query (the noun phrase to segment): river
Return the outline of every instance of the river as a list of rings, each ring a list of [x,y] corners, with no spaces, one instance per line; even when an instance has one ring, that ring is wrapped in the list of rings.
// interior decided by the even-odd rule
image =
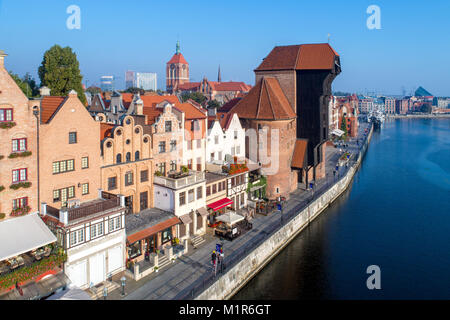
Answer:
[[[387,120],[379,131],[375,131],[367,153],[349,189],[304,230],[235,295],[232,299],[260,299],[264,300],[289,299],[450,299],[450,119],[401,119]],[[379,266],[381,273],[381,289],[368,290],[366,283],[368,276],[367,267],[371,265]]]

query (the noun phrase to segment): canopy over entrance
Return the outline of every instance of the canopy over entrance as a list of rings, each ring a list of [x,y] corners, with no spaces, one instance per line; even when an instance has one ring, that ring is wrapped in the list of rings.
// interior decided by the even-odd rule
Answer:
[[[341,137],[345,132],[339,129],[335,129],[330,133],[339,137]]]
[[[219,210],[220,209],[233,204],[233,201],[228,198],[224,198],[222,199],[217,201],[207,205],[207,206],[215,211]]]

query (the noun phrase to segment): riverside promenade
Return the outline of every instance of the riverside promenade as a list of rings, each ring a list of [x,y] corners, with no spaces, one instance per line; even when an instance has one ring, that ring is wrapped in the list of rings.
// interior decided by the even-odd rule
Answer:
[[[194,299],[218,280],[234,266],[245,258],[255,248],[261,244],[278,230],[285,225],[310,203],[332,187],[340,179],[346,175],[348,168],[356,162],[356,158],[368,136],[364,131],[369,128],[369,124],[363,122],[359,128],[358,138],[350,139],[347,150],[352,156],[348,167],[340,167],[335,176],[333,172],[341,154],[339,148],[327,147],[326,154],[326,178],[317,180],[313,190],[298,189],[292,193],[289,200],[285,202],[282,212],[276,211],[266,216],[258,215],[252,220],[253,228],[239,237],[232,241],[222,241],[208,232],[205,236],[205,241],[199,248],[195,249],[190,246],[187,254],[179,258],[171,265],[138,281],[127,278],[124,298],[120,294],[122,289],[114,290],[108,295],[107,299],[144,300]],[[222,243],[224,252],[224,270],[215,274],[211,262],[211,253],[215,248],[216,243]],[[121,273],[112,278],[114,282],[120,283]]]

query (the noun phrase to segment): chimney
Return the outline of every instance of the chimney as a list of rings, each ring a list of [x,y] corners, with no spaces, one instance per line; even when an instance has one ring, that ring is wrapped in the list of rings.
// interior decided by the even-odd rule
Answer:
[[[39,89],[41,97],[42,96],[50,96],[50,89],[48,87],[44,86]]]
[[[136,100],[134,101],[136,108],[136,114],[139,115],[143,115],[143,108],[144,104],[142,99],[140,97],[139,93],[135,96]]]
[[[65,225],[69,224],[68,223],[68,209],[66,208],[61,208],[59,212],[59,221]]]
[[[41,216],[46,216],[47,212],[47,205],[44,201],[42,204],[41,202]]]
[[[8,55],[2,50],[0,50],[0,67],[3,67],[4,69],[4,63],[5,57]]]

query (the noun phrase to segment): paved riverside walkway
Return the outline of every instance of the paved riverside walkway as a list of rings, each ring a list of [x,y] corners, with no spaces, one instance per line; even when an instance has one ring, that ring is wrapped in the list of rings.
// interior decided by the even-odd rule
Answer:
[[[223,243],[225,266],[230,258],[239,257],[246,253],[241,250],[250,250],[258,245],[271,234],[275,227],[283,223],[281,218],[290,214],[291,217],[299,211],[299,207],[304,206],[312,200],[313,195],[312,190],[303,190],[304,186],[291,193],[283,208],[283,215],[276,211],[266,216],[257,214],[252,221],[253,228],[232,241],[225,240],[221,242],[219,238],[213,236],[210,228],[204,237],[206,241],[196,250],[189,244],[188,253],[175,260],[175,263],[149,275],[137,281],[127,278],[125,290],[126,296],[121,298],[121,288],[109,293],[107,299],[146,300],[162,299],[166,300],[175,299],[191,299],[207,287],[209,282],[205,283],[205,279],[211,280],[214,273],[211,262],[211,255],[216,243]],[[325,190],[347,171],[345,167],[341,167],[335,177],[333,175],[340,153],[338,148],[327,147],[326,154],[326,177],[317,181],[314,188],[316,195]],[[356,138],[349,141],[348,151],[354,153],[358,151],[362,143],[356,144]],[[361,142],[364,134],[364,129],[368,128],[368,124],[364,123],[359,127],[359,138]],[[123,273],[113,276],[113,281],[120,283],[120,278]],[[218,278],[221,273],[217,273]]]

